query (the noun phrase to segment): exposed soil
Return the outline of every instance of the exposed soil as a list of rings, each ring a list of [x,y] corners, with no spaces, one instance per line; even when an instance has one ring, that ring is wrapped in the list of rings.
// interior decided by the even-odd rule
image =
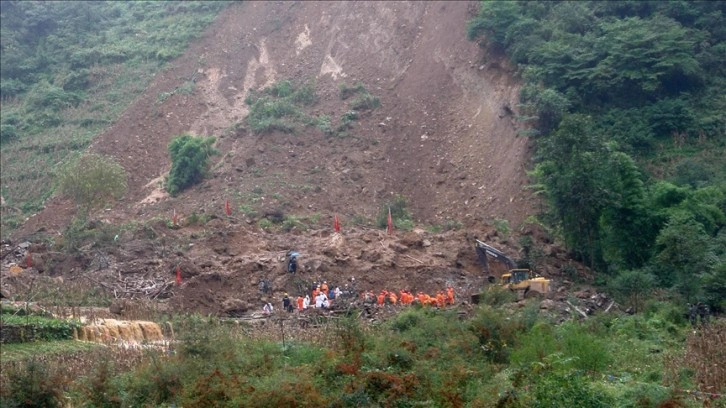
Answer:
[[[93,216],[107,225],[146,225],[120,234],[111,246],[51,262],[51,249],[37,244],[33,257],[49,265],[42,274],[67,277],[92,267],[96,281],[113,282],[124,276],[162,277],[172,282],[177,265],[183,271],[183,285],[174,287],[171,302],[176,308],[234,315],[254,308],[286,291],[298,295],[313,281],[326,280],[342,286],[355,284],[358,290],[403,289],[434,291],[452,283],[462,295],[481,289],[484,280],[473,249],[473,236],[486,239],[515,258],[522,257],[515,236],[531,234],[546,256],[538,272],[556,277],[567,257],[540,228],[524,224],[527,216],[536,212],[537,200],[525,189],[531,149],[526,137],[518,137],[517,108],[518,84],[507,62],[466,39],[466,22],[476,12],[476,2],[269,2],[241,2],[230,6],[184,56],[174,61],[111,128],[97,138],[90,150],[115,157],[129,172],[129,189],[123,201]],[[314,84],[319,100],[309,113],[339,118],[348,108],[339,95],[339,84],[360,82],[382,102],[380,107],[361,115],[347,137],[327,136],[314,127],[300,128],[295,134],[252,134],[243,124],[249,108],[244,102],[251,89],[260,89],[280,80]],[[217,150],[206,181],[173,198],[162,192],[163,179],[170,167],[167,145],[173,137],[184,132],[217,137]],[[417,225],[442,225],[448,221],[462,223],[462,230],[435,234],[419,230],[388,235],[381,231],[352,224],[375,219],[380,208],[396,194],[405,196]],[[44,234],[61,234],[73,215],[73,204],[56,198],[15,233],[14,242]],[[255,220],[273,211],[300,217],[319,215],[320,222],[307,231],[267,233],[256,226]],[[213,216],[209,223],[170,230],[166,224],[176,212],[182,225],[193,213]],[[301,272],[293,276],[285,273],[284,254],[292,249],[301,253]],[[19,275],[8,276],[9,257],[3,261],[4,286],[22,291]],[[497,234],[492,225],[496,219],[508,220],[513,236]],[[172,92],[188,80],[196,83],[194,95]],[[341,234],[332,234],[332,218],[337,213],[344,228]],[[259,292],[260,279],[271,282],[272,293]],[[233,210],[231,219],[223,214],[227,199]],[[96,266],[98,252],[103,254],[103,267]],[[160,93],[174,93],[160,103]],[[256,208],[257,216],[240,210]]]

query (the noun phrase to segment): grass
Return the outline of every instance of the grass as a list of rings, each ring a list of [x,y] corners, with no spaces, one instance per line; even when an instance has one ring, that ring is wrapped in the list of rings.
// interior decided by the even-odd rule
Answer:
[[[74,155],[85,150],[96,136],[114,122],[130,103],[140,95],[167,61],[181,54],[189,41],[199,35],[225,3],[190,2],[183,5],[167,5],[163,3],[126,4],[116,3],[82,5],[108,15],[101,17],[103,36],[94,31],[64,30],[49,38],[55,51],[37,76],[44,79],[37,82],[28,93],[2,100],[3,130],[12,129],[13,140],[2,142],[0,183],[2,196],[11,209],[8,215],[3,214],[0,237],[4,238],[30,214],[41,210],[45,201],[54,194],[55,169]],[[79,90],[65,91],[54,83],[69,75],[64,66],[74,58],[78,58],[77,64],[90,64],[81,71],[87,74],[87,84]],[[170,93],[193,94],[194,83],[188,80]],[[49,5],[48,13],[60,13],[64,6]],[[64,55],[72,55],[59,61],[52,59]],[[72,31],[73,40],[63,37]],[[85,43],[87,48],[79,48],[78,43]]]
[[[175,317],[176,353],[168,356],[151,356],[133,365],[123,363],[124,355],[108,367],[125,367],[110,379],[87,375],[66,382],[66,395],[74,404],[82,402],[90,380],[94,378],[96,388],[117,397],[122,406],[136,404],[192,406],[203,403],[207,406],[286,406],[295,401],[312,401],[338,406],[491,406],[514,389],[517,404],[504,406],[562,406],[579,401],[586,406],[637,406],[667,406],[670,398],[679,398],[665,374],[675,369],[679,386],[695,387],[697,374],[705,387],[723,377],[723,370],[701,374],[723,338],[723,325],[714,324],[714,330],[691,334],[686,322],[674,320],[675,330],[662,322],[665,313],[646,315],[597,315],[586,321],[571,320],[556,325],[554,318],[540,312],[535,301],[522,308],[513,308],[510,302],[498,307],[477,305],[468,316],[459,316],[456,310],[407,307],[396,315],[369,325],[355,318],[321,319],[322,330],[291,332],[283,346],[279,324],[256,329],[251,338],[247,328],[222,324],[212,317]],[[74,353],[98,346],[75,342],[3,346],[2,361],[20,361],[41,353]],[[701,406],[697,399],[678,399],[684,408]],[[86,367],[88,373],[103,371],[98,363]],[[682,356],[680,361],[668,356]]]
[[[99,344],[72,340],[63,340],[61,341],[18,343],[3,344],[0,350],[0,359],[3,364],[8,363],[25,360],[32,357],[67,354],[92,350],[105,347]]]

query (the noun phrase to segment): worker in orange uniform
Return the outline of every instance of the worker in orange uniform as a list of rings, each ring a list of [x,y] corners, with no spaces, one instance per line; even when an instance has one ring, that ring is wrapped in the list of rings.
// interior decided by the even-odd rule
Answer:
[[[448,285],[447,290],[446,303],[449,305],[454,305],[455,298],[454,297],[454,291],[453,287],[449,286]]]
[[[389,298],[391,305],[396,305],[398,300],[398,298],[394,291],[389,293]]]
[[[443,308],[445,305],[445,301],[446,299],[444,294],[443,291],[439,290],[437,293],[436,298],[436,306],[440,307],[438,308]]]
[[[302,312],[304,309],[304,299],[302,296],[298,296],[297,299],[297,307],[299,312]]]
[[[381,291],[379,295],[377,297],[377,305],[380,307],[384,306],[386,294],[385,296],[385,291]]]

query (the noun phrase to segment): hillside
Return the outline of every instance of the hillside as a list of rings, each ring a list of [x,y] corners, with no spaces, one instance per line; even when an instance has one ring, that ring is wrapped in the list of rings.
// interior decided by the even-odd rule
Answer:
[[[141,97],[112,126],[93,142],[90,150],[116,158],[129,173],[129,191],[120,203],[95,215],[106,229],[133,230],[129,225],[162,225],[176,213],[183,219],[190,216],[223,217],[227,199],[235,211],[231,220],[216,220],[200,227],[163,231],[170,240],[184,241],[204,237],[194,248],[171,257],[153,249],[155,240],[139,241],[135,233],[120,234],[119,248],[108,248],[115,269],[122,273],[139,272],[135,265],[144,262],[143,273],[168,277],[179,262],[193,265],[186,269],[228,274],[245,258],[269,274],[279,265],[258,266],[260,258],[271,262],[288,249],[299,249],[313,261],[306,266],[319,275],[338,274],[345,269],[345,278],[377,272],[366,281],[373,288],[384,287],[406,267],[437,281],[428,290],[450,278],[457,265],[467,264],[466,274],[481,275],[469,239],[494,232],[493,222],[520,228],[535,203],[525,188],[529,148],[527,138],[519,137],[513,116],[519,88],[504,60],[490,56],[466,38],[465,23],[475,10],[474,2],[386,3],[332,3],[323,8],[310,3],[253,2],[233,5],[224,11],[204,36],[154,80]],[[312,83],[318,96],[312,112],[336,118],[346,113],[346,102],[340,98],[340,86],[360,83],[380,101],[380,107],[361,114],[348,133],[338,137],[323,134],[318,128],[305,127],[293,133],[255,133],[245,127],[250,92],[284,80],[297,84]],[[210,178],[173,198],[164,193],[161,182],[171,166],[166,146],[174,136],[185,132],[218,138],[215,147],[223,154],[213,157]],[[396,195],[404,196],[416,224],[436,231],[445,225],[464,225],[464,231],[435,238],[420,230],[416,237],[381,239],[379,232],[368,232],[380,209]],[[71,203],[56,197],[14,234],[18,239],[39,232],[51,235],[63,234],[75,211]],[[341,257],[371,255],[376,261],[356,266],[324,252],[333,215],[339,213],[346,238],[355,222],[358,226],[350,248],[341,247]],[[264,232],[253,223],[271,212],[303,220],[310,232]],[[379,259],[407,249],[382,248],[376,241],[402,241],[438,256],[415,253],[404,262]],[[190,80],[195,84],[193,93],[174,92]],[[147,246],[127,259],[122,254],[131,246]],[[54,268],[52,274],[63,274],[80,265],[66,261],[68,269]],[[421,247],[423,240],[441,242],[443,246]],[[252,272],[243,266],[235,275]],[[403,279],[397,285],[416,285]]]

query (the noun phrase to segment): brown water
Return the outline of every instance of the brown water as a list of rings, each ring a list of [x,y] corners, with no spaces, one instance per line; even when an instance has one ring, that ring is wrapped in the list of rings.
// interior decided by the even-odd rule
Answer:
[[[164,339],[161,328],[157,323],[146,321],[124,321],[112,319],[96,319],[93,322],[82,327],[75,332],[76,340],[108,343],[113,342],[135,342],[137,343],[159,341]]]

